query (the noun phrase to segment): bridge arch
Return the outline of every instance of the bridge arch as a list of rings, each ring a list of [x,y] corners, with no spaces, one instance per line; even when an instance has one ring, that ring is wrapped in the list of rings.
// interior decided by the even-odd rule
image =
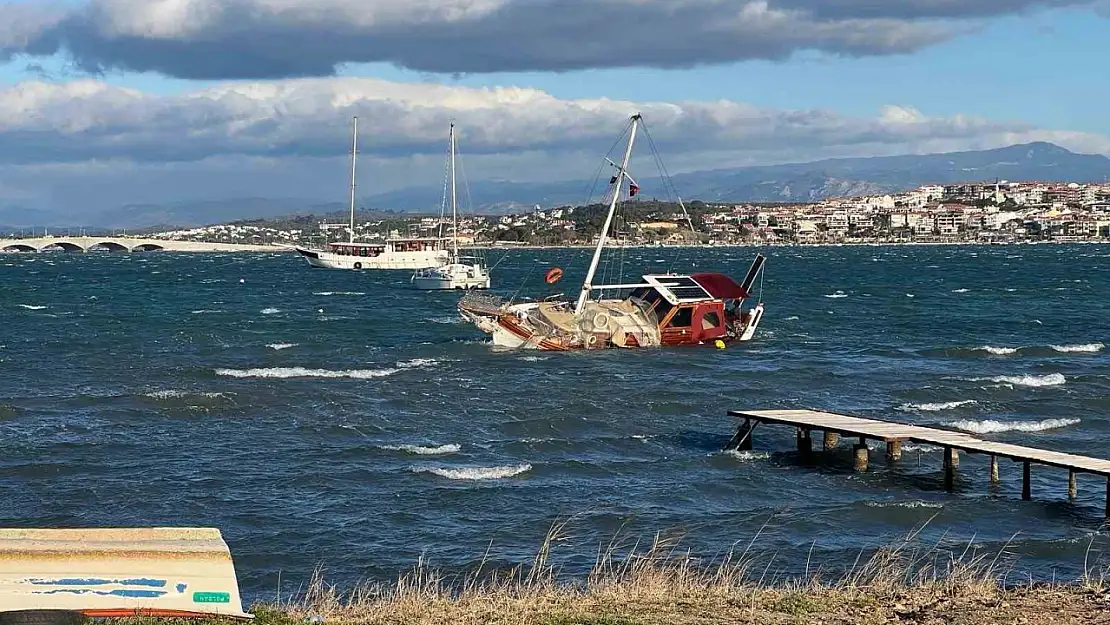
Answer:
[[[55,241],[45,246],[41,250],[46,251],[59,249],[66,252],[82,252],[85,250],[80,245],[67,241]]]
[[[118,242],[110,240],[101,240],[88,247],[87,251],[98,251],[121,252],[126,252],[130,251],[128,247]]]
[[[154,243],[145,243],[136,246],[131,250],[135,252],[163,251],[166,248],[162,245]]]
[[[7,252],[37,252],[38,249],[30,245],[18,243],[3,247],[0,251]]]

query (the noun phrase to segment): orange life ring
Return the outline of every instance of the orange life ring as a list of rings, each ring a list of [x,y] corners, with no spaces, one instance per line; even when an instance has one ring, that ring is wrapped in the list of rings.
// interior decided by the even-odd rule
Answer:
[[[545,277],[545,282],[549,284],[555,284],[562,278],[563,274],[563,270],[557,267],[553,267],[546,272]]]

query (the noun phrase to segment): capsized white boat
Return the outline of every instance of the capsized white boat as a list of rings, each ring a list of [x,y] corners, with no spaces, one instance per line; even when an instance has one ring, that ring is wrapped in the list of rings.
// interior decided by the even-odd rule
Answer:
[[[440,266],[419,270],[412,276],[411,281],[415,288],[422,290],[465,290],[490,288],[490,272],[481,256],[461,257],[458,248],[458,207],[456,185],[456,143],[455,126],[452,122],[450,128],[449,171],[449,194],[452,216],[452,225],[451,246],[448,261]],[[444,215],[445,210],[441,210],[441,222]],[[445,205],[448,194],[445,194]]]
[[[414,237],[390,237],[381,242],[358,242],[354,240],[355,230],[356,179],[358,144],[358,117],[353,119],[350,195],[349,241],[331,243],[320,249],[297,246],[292,246],[313,267],[334,269],[367,270],[373,269],[382,270],[390,269],[409,270],[440,266],[448,262],[448,252],[444,247],[442,238]]]

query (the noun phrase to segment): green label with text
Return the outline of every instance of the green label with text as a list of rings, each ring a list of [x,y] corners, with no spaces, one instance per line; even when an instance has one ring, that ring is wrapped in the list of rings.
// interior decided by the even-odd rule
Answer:
[[[193,603],[230,603],[230,594],[226,592],[193,592]]]

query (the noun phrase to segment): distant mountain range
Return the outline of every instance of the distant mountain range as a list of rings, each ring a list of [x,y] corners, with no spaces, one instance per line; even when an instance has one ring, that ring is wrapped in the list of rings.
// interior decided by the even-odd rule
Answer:
[[[672,182],[686,200],[749,202],[806,202],[835,197],[846,197],[901,192],[924,184],[995,180],[1102,182],[1110,176],[1110,157],[1074,153],[1051,143],[1038,142],[989,150],[923,155],[833,159],[804,163],[700,171],[672,176]],[[246,198],[207,201],[126,206],[83,218],[84,226],[111,228],[136,228],[160,225],[189,226],[297,214],[320,214],[343,210],[344,206],[292,198]],[[509,213],[539,205],[545,207],[582,204],[589,199],[590,181],[564,181],[544,183],[497,181],[470,181],[470,193],[478,213]],[[413,212],[437,212],[443,187],[408,188],[362,198],[360,204],[368,209]],[[11,224],[7,229],[63,222],[64,217],[37,210],[0,207],[0,224]],[[639,179],[644,197],[666,197],[660,179]]]

